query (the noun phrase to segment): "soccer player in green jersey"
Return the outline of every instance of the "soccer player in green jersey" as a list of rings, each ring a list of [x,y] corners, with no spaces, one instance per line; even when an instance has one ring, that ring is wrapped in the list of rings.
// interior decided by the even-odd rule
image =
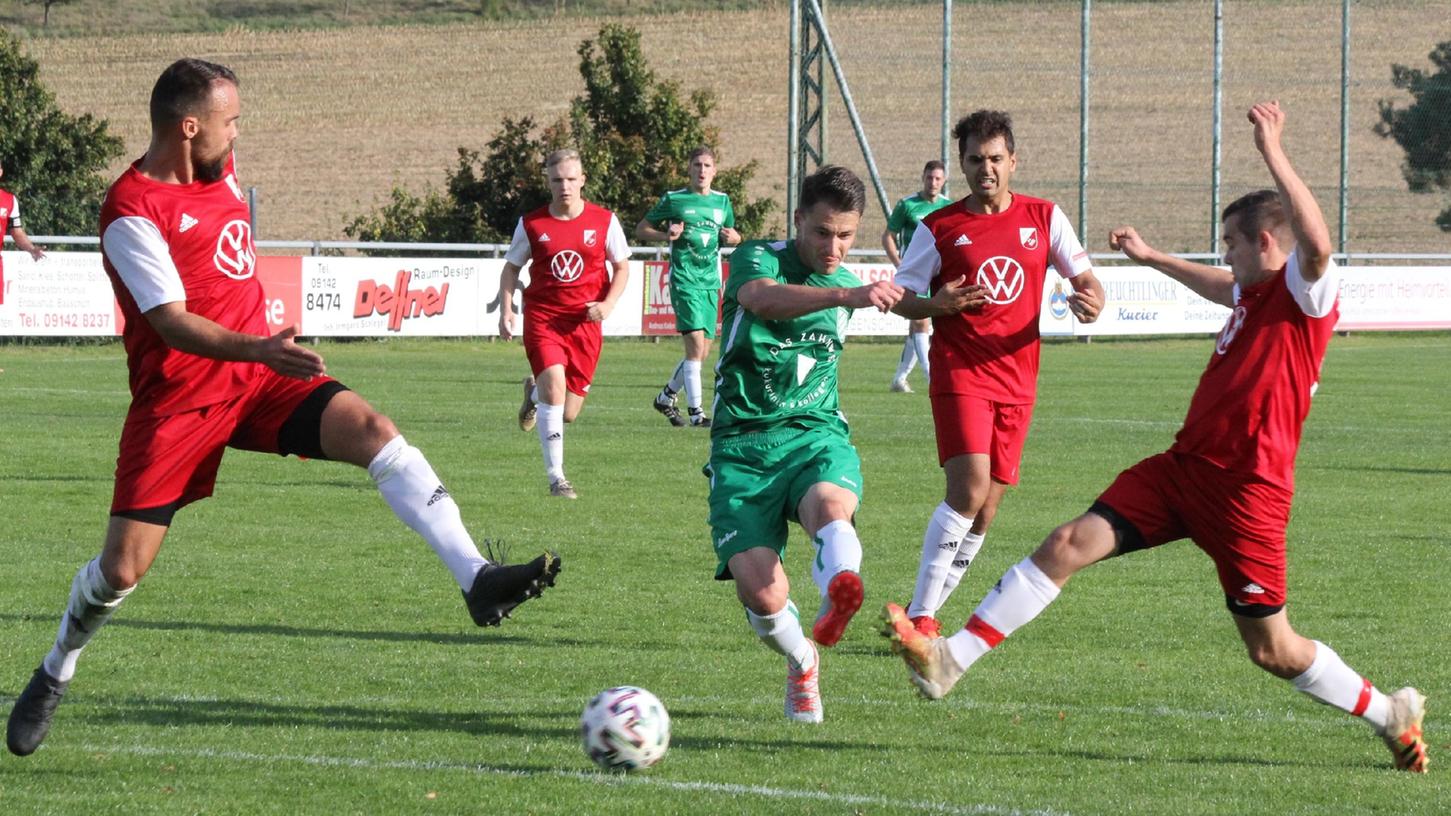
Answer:
[[[716,173],[716,159],[710,147],[693,148],[688,157],[689,187],[667,192],[636,226],[636,237],[648,241],[668,241],[672,244],[669,276],[672,305],[676,316],[676,327],[684,340],[684,357],[652,405],[676,428],[688,424],[676,407],[678,391],[686,390],[689,426],[709,428],[711,423],[702,406],[701,368],[716,332],[721,283],[719,251],[721,244],[734,245],[741,241],[729,196],[710,188]]]
[[[899,200],[890,215],[881,239],[883,247],[893,267],[899,266],[919,221],[928,214],[951,203],[952,199],[942,194],[946,178],[945,164],[933,159],[924,165],[921,191]],[[928,355],[931,319],[909,320],[909,333],[904,344],[899,364],[891,385],[891,391],[909,393],[912,389],[906,380],[915,363],[920,362],[924,375],[930,379]]]
[[[873,307],[885,312],[903,296],[902,288],[887,280],[865,285],[841,265],[853,243],[866,200],[862,180],[845,168],[828,166],[805,179],[794,221],[798,238],[782,242],[750,241],[734,252],[723,302],[724,339],[718,362],[710,458],[704,472],[710,478],[709,521],[717,559],[716,579],[734,581],[751,627],[766,645],[787,658],[785,716],[797,722],[821,722],[817,645],[834,646],[862,602],[861,545],[851,522],[863,490],[859,459],[838,403],[837,368],[851,309]],[[801,525],[816,545],[812,576],[822,595],[821,611],[812,630],[815,643],[805,637],[782,565],[791,520]]]

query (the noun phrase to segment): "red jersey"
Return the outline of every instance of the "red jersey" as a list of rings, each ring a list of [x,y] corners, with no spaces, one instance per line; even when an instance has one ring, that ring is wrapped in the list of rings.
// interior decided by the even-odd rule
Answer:
[[[19,211],[18,202],[15,196],[6,190],[0,189],[0,243],[3,243],[4,236],[9,234],[11,228],[22,228]],[[3,278],[0,278],[0,302],[3,302]],[[0,273],[3,273],[3,257],[0,257]]]
[[[123,338],[128,357],[134,414],[167,415],[225,401],[246,389],[262,365],[215,360],[171,349],[142,315],[163,303],[184,302],[187,310],[232,331],[267,337],[263,288],[255,277],[255,253],[248,209],[229,157],[222,180],[173,185],[149,179],[137,171],[138,160],[111,186],[101,209],[100,228],[104,268],[110,279],[125,320]]]
[[[516,227],[506,260],[521,268],[532,260],[529,284],[524,291],[525,312],[538,312],[543,315],[577,315],[582,321],[585,317],[585,303],[603,301],[611,280],[606,271],[605,261],[622,262],[629,257],[629,248],[619,221],[610,210],[585,201],[583,211],[575,218],[566,220],[552,216],[547,205],[524,215]]]
[[[919,224],[895,277],[898,284],[917,293],[936,293],[944,284],[965,276],[967,284],[979,284],[987,288],[988,302],[978,310],[934,318],[930,358],[932,369],[930,393],[969,395],[1004,403],[1022,404],[1034,402],[1039,364],[1039,314],[1046,270],[1051,264],[1064,278],[1073,278],[1092,267],[1066,216],[1052,202],[1015,193],[1009,206],[998,214],[980,214],[968,211],[964,199],[927,215]]]
[[[1285,267],[1263,282],[1247,288],[1234,287],[1235,307],[1217,338],[1215,350],[1193,396],[1186,420],[1170,450],[1201,457],[1224,469],[1291,490],[1294,485],[1294,461],[1327,346],[1338,317],[1338,272],[1333,262],[1319,281],[1310,284],[1300,275],[1297,249],[1291,253]]]

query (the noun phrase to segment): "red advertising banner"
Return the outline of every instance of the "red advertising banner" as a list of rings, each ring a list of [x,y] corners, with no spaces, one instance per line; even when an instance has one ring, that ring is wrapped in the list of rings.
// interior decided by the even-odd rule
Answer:
[[[295,256],[259,256],[256,260],[256,275],[264,290],[266,320],[270,329],[274,333],[288,326],[302,324],[302,258]]]

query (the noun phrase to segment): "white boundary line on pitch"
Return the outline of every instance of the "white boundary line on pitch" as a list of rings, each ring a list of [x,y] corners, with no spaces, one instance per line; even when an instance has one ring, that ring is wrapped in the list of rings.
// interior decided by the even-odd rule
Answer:
[[[848,805],[864,805],[913,811],[970,816],[1072,816],[1068,812],[1052,810],[1022,810],[987,804],[962,805],[940,802],[900,800],[874,795],[852,794],[726,783],[678,781],[649,776],[583,772],[563,770],[536,771],[512,769],[480,764],[408,760],[378,760],[363,758],[314,755],[269,755],[246,752],[205,749],[168,749],[142,745],[98,746],[85,744],[77,749],[90,753],[113,753],[139,756],[178,757],[236,762],[280,763],[324,767],[358,768],[368,770],[441,771],[521,778],[551,777],[611,786],[636,785],[678,791],[791,800],[806,800]]]

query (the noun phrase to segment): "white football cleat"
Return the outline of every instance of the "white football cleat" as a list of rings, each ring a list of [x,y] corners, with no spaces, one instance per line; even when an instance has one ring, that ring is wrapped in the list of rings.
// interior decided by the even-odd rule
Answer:
[[[787,661],[788,669],[785,699],[785,715],[792,721],[806,723],[821,723],[823,719],[822,703],[819,687],[819,675],[820,659],[815,644],[809,641],[812,651],[812,658],[809,664],[798,670]]]
[[[1422,722],[1425,711],[1425,697],[1415,688],[1405,687],[1388,696],[1389,712],[1386,729],[1382,736],[1393,755],[1396,768],[1417,773],[1426,773],[1429,762],[1422,732]]]

